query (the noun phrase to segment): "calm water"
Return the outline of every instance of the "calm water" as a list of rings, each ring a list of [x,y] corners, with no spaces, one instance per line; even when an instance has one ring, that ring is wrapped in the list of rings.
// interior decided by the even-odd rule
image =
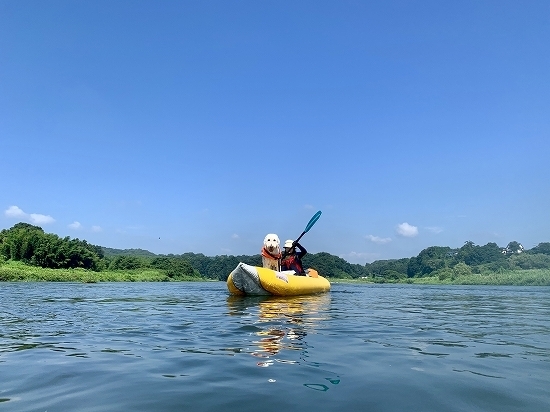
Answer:
[[[457,287],[334,285],[329,295],[290,298],[229,298],[224,283],[120,283],[108,284],[24,283],[0,283],[0,411],[173,411],[180,410],[209,411],[354,410],[373,411],[550,411],[550,288],[509,287]]]

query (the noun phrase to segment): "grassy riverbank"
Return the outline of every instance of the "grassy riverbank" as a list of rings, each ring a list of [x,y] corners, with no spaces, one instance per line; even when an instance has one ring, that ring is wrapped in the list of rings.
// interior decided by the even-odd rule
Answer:
[[[38,281],[61,282],[83,282],[87,283],[104,282],[155,282],[172,281],[176,280],[181,281],[198,281],[204,279],[196,277],[183,277],[176,279],[170,278],[164,271],[156,269],[145,269],[106,271],[95,272],[83,269],[50,269],[27,265],[21,262],[8,261],[0,264],[0,281],[24,281],[33,282]]]
[[[550,269],[529,269],[525,270],[515,270],[498,273],[498,272],[478,274],[472,274],[454,277],[450,277],[442,279],[438,276],[415,278],[408,278],[396,280],[388,280],[383,278],[373,279],[372,278],[352,280],[346,279],[331,280],[332,283],[381,283],[404,284],[443,285],[473,285],[528,286],[550,286]]]
[[[526,270],[514,270],[501,273],[495,273],[473,274],[457,277],[453,279],[447,279],[441,280],[437,277],[415,279],[414,283],[419,284],[445,284],[468,285],[501,285],[524,286],[550,286],[550,269],[528,269]]]

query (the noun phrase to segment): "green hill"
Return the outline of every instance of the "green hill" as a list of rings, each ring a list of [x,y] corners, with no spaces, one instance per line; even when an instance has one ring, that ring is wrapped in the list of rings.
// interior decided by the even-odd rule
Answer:
[[[153,257],[157,256],[157,255],[147,250],[141,249],[117,249],[113,248],[101,247],[105,257],[126,256],[149,257]]]

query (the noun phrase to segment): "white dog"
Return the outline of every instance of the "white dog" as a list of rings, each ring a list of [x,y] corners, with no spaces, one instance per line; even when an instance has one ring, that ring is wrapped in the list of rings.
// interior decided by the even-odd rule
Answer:
[[[263,267],[278,271],[280,267],[280,261],[281,255],[280,242],[279,237],[275,234],[269,234],[264,237],[263,247],[261,251]]]

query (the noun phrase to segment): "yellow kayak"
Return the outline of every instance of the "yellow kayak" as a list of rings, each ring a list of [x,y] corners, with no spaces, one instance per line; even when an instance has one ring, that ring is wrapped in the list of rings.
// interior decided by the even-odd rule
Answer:
[[[275,271],[267,268],[252,266],[241,262],[237,266],[230,274],[227,280],[227,286],[230,293],[234,295],[267,295],[286,296],[312,294],[326,292],[330,290],[330,283],[326,278],[319,276],[314,269],[307,269],[308,276],[297,276],[294,271]]]

